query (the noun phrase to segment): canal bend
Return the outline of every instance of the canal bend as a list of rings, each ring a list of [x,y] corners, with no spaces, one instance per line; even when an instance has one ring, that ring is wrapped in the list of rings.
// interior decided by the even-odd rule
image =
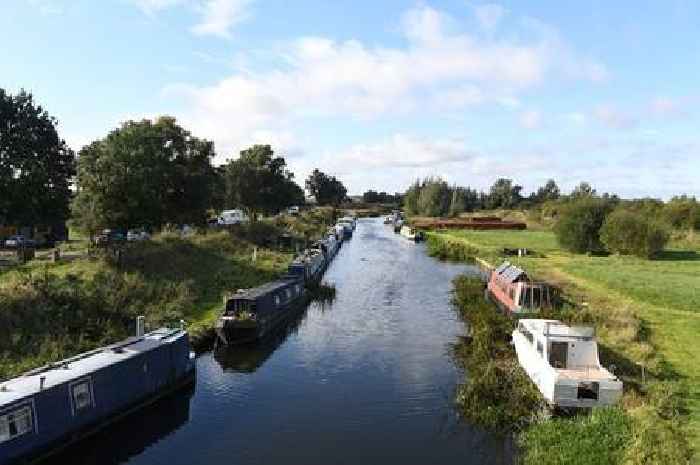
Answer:
[[[325,274],[324,281],[337,287],[333,303],[312,303],[284,329],[264,343],[204,354],[198,358],[196,387],[172,395],[116,424],[46,462],[50,464],[271,464],[282,463],[290,465],[381,463],[412,464],[507,464],[512,460],[505,441],[459,422],[452,404],[455,389],[462,376],[450,356],[450,346],[465,329],[450,305],[451,279],[469,269],[462,265],[441,263],[425,255],[424,246],[411,243],[374,218],[360,220],[353,239],[345,243]]]

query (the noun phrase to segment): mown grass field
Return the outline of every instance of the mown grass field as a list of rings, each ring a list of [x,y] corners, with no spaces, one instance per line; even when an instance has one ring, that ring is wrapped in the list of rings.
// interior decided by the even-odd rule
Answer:
[[[510,261],[520,265],[536,277],[557,283],[580,304],[584,303],[597,322],[600,341],[603,348],[601,357],[605,363],[606,356],[621,364],[639,368],[640,372],[626,379],[630,384],[640,383],[641,366],[665,381],[671,380],[670,388],[682,390],[685,401],[683,407],[687,409],[687,423],[683,427],[694,450],[700,450],[700,314],[700,242],[686,238],[672,242],[664,255],[656,260],[617,256],[599,257],[569,254],[560,249],[553,233],[546,231],[451,231],[434,233],[445,241],[465,247],[471,253],[498,263],[503,248],[527,248],[536,252],[537,256],[524,258],[511,257]],[[644,403],[628,392],[625,398],[626,407],[633,417],[643,414]],[[659,433],[648,436],[645,440],[663,442],[664,434]],[[663,463],[648,457],[646,463]],[[639,423],[650,420],[646,417],[637,417]],[[692,463],[700,463],[697,453]]]

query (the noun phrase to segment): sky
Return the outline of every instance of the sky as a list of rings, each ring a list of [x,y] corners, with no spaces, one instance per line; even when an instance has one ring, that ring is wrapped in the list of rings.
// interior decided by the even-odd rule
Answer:
[[[584,180],[601,192],[613,192],[625,197],[669,197],[683,193],[700,196],[700,139],[697,109],[700,103],[700,2],[689,0],[563,2],[559,0],[516,0],[493,3],[464,0],[421,1],[375,0],[4,0],[0,23],[0,86],[13,93],[25,88],[59,123],[59,132],[75,151],[125,122],[171,114],[195,136],[215,141],[217,165],[237,156],[240,150],[256,143],[271,144],[276,153],[285,157],[300,184],[315,167],[340,178],[354,195],[372,189],[389,192],[402,191],[418,177],[439,176],[450,183],[486,189],[499,177],[511,178],[529,193],[553,177],[565,193]]]

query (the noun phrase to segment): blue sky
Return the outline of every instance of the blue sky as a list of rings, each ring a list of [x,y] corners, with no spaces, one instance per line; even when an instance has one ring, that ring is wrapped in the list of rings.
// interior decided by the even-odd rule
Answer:
[[[254,143],[271,143],[287,160],[301,182],[315,166],[340,177],[354,194],[370,188],[390,191],[402,190],[417,176],[438,175],[454,183],[486,188],[498,177],[511,177],[529,192],[553,176],[565,191],[582,181],[589,181],[600,191],[616,192],[628,197],[652,196],[666,198],[678,193],[700,194],[700,134],[696,109],[700,103],[700,1],[616,2],[507,1],[492,3],[463,0],[421,1],[141,0],[5,0],[0,18],[0,42],[3,46],[0,85],[13,92],[25,87],[59,120],[61,134],[76,150],[127,120],[171,114],[196,135],[215,140],[219,163]]]

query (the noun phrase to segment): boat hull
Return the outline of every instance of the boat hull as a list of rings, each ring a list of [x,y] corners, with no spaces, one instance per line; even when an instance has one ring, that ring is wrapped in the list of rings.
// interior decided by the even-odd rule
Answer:
[[[279,309],[266,318],[261,319],[253,324],[249,322],[242,323],[234,320],[230,320],[220,319],[216,327],[216,333],[219,340],[226,345],[238,345],[255,342],[263,338],[275,330],[293,317],[296,312],[302,308],[307,298],[303,297],[291,303],[283,309]]]

